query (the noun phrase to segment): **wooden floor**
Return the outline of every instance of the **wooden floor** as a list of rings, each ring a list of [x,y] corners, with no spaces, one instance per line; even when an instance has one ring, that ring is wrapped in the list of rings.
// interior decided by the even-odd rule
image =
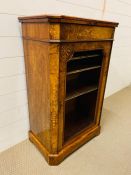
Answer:
[[[102,127],[100,135],[89,142],[82,147],[70,156],[63,162],[59,166],[55,167],[50,167],[46,162],[42,156],[31,143],[27,140],[15,146],[0,154],[0,175],[131,175],[131,87],[128,87],[110,97],[105,100],[104,105],[101,124]]]

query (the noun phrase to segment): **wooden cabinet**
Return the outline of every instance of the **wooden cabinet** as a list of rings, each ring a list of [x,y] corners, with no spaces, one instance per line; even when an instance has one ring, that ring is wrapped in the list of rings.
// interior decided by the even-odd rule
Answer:
[[[30,124],[29,139],[35,144],[45,157],[47,161],[50,165],[58,165],[62,160],[79,147],[95,136],[99,134],[100,130],[100,119],[102,106],[108,70],[111,51],[115,29],[118,25],[118,23],[102,21],[64,16],[45,16],[20,17],[19,20],[22,24],[22,30],[24,50],[28,94],[29,114]]]

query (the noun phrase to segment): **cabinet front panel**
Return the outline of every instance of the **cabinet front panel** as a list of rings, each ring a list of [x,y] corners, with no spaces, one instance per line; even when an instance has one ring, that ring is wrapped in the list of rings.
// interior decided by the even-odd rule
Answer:
[[[49,74],[49,65],[48,52],[47,52],[49,47],[48,44],[44,44],[40,42],[25,40],[24,41],[25,58],[26,70],[27,85],[28,93],[29,115],[30,123],[30,129],[38,138],[46,148],[50,151],[51,147],[50,146],[50,93],[49,89],[50,91],[49,85],[50,87]]]
[[[113,37],[114,32],[114,28],[110,27],[111,28],[107,27],[90,26],[85,25],[71,24],[61,24],[61,37],[60,35],[61,40],[85,40],[100,39],[98,40],[103,39],[112,39]]]
[[[59,149],[61,149],[64,144],[69,142],[77,135],[82,132],[82,129],[86,130],[90,129],[90,126],[95,125],[93,126],[99,125],[101,111],[103,100],[106,81],[107,76],[111,50],[112,42],[108,41],[103,42],[95,42],[75,43],[61,44],[60,49],[60,87],[59,92],[60,90],[59,97],[60,102],[59,125]],[[90,53],[88,61],[84,55],[81,60],[80,57],[79,53]],[[76,58],[72,59],[74,54]]]

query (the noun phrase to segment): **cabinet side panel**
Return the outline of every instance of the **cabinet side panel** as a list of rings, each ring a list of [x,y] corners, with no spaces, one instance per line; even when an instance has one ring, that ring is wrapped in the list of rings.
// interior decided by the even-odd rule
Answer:
[[[48,40],[49,38],[49,24],[47,23],[23,23],[22,26],[22,32],[23,30],[22,34],[24,38],[30,38],[36,40]]]
[[[24,38],[30,38],[34,40],[50,40],[48,39],[54,40],[52,39],[56,40],[59,40],[60,38],[60,24],[58,23],[49,23],[51,24],[47,23],[23,23],[22,26],[22,31],[23,31],[22,33]]]
[[[30,125],[30,129],[37,137],[44,146],[50,151],[50,90],[49,85],[50,87],[49,74],[49,69],[48,48],[49,48],[48,44],[44,44],[40,42],[32,41],[28,40],[24,40],[25,59],[26,67],[27,86],[28,92],[29,113]]]

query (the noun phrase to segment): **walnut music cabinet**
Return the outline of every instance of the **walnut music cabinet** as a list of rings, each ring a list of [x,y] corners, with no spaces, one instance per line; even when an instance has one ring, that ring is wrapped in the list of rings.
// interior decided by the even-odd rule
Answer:
[[[57,165],[66,157],[85,143],[100,133],[100,119],[106,82],[114,33],[115,29],[118,25],[118,23],[65,16],[41,15],[43,16],[19,17],[19,20],[22,24],[22,32],[24,49],[26,73],[28,95],[29,113],[30,127],[29,138],[42,153],[47,161],[51,165]]]

